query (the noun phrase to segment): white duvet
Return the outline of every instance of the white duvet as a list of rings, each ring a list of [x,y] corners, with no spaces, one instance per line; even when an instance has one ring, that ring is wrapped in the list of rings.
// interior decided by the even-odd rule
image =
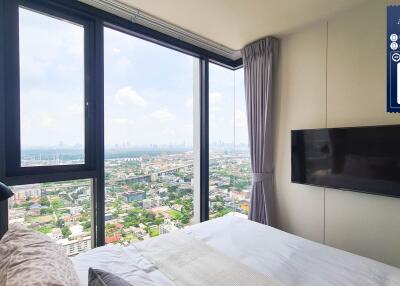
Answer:
[[[255,270],[236,260],[228,257],[218,250],[195,238],[191,235],[184,232],[176,232],[161,236],[150,240],[145,244],[135,244],[136,248],[145,258],[153,263],[166,276],[178,286],[238,286],[242,285],[263,286],[280,286],[281,284]]]
[[[314,285],[318,286],[331,285],[354,285],[367,286],[371,285],[388,286],[400,286],[400,269],[366,258],[320,244],[286,233],[276,229],[236,217],[224,217],[189,227],[183,231],[232,259],[245,265],[267,277],[271,277],[282,285]],[[157,267],[138,252],[135,245],[126,247],[108,246],[97,248],[72,258],[73,263],[83,285],[87,286],[87,272],[89,267],[102,269],[120,276],[135,285],[175,285]],[[141,248],[151,245],[151,241],[144,241],[139,243]]]

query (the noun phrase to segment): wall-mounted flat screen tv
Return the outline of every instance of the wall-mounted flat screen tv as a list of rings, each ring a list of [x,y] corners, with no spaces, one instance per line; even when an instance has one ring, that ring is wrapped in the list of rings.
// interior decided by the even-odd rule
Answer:
[[[314,129],[302,130],[291,130],[291,176],[292,182],[296,183],[327,187],[395,197],[400,197],[400,125],[341,128]]]

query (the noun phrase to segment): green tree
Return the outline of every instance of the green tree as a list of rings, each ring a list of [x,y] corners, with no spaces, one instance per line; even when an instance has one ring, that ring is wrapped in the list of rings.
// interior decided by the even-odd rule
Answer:
[[[56,223],[57,227],[62,228],[63,228],[65,223],[63,219],[58,219]]]
[[[40,213],[41,215],[45,215],[52,214],[53,213],[53,209],[50,207],[46,208],[42,208],[40,209]]]
[[[90,221],[86,221],[82,223],[82,225],[85,231],[86,230],[90,230],[91,228],[91,222]]]
[[[106,226],[106,235],[108,236],[112,236],[117,230],[116,226],[115,224],[107,223]]]
[[[231,210],[227,208],[225,208],[221,210],[216,213],[216,217],[221,217],[229,213],[230,211],[231,213]]]
[[[189,223],[190,219],[189,215],[186,213],[184,213],[181,218],[181,223],[184,224],[184,225]]]
[[[68,226],[64,226],[61,230],[64,237],[67,238],[72,234],[70,228]]]
[[[28,202],[24,202],[24,204],[23,202],[21,206],[26,210],[29,210],[29,208],[31,204]]]
[[[48,207],[50,206],[50,202],[48,198],[46,197],[48,196],[42,196],[40,200],[40,204],[43,206],[48,206]]]
[[[158,225],[162,224],[164,221],[164,219],[161,215],[160,217],[156,217],[154,221],[155,224]]]
[[[64,207],[64,203],[62,202],[60,198],[56,198],[54,199],[53,199],[51,203],[52,207],[56,210],[60,208],[63,208]]]
[[[40,227],[36,230],[42,233],[46,234],[50,233],[53,228],[53,226],[45,225],[47,226],[44,226]]]
[[[167,190],[168,188],[168,192],[176,192],[178,188],[177,186],[173,185],[172,186],[168,186]]]

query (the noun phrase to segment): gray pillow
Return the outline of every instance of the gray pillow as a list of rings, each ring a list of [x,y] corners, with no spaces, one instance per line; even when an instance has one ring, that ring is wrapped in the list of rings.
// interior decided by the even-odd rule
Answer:
[[[88,286],[134,286],[125,280],[113,274],[99,269],[95,269],[89,268],[88,278]]]
[[[70,260],[65,254],[61,246],[52,241],[49,236],[36,232],[20,224],[11,224],[7,232],[0,241],[0,285],[46,285],[69,286],[80,286],[79,279]]]

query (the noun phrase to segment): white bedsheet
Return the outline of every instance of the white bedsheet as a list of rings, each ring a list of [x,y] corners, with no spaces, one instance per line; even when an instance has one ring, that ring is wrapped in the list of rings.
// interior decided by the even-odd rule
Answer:
[[[228,257],[219,251],[203,242],[184,232],[175,232],[162,236],[149,240],[147,244],[135,244],[136,249],[147,259],[156,265],[159,270],[178,286],[238,286],[242,285],[263,286],[280,286],[281,284],[242,263]]]
[[[322,286],[326,285],[395,286],[400,286],[400,269],[386,265],[382,263],[323,245],[283,232],[279,230],[236,217],[225,217],[188,227],[184,231],[226,255],[279,282],[283,285],[311,285]],[[138,252],[134,246],[123,247],[111,246],[104,246],[71,258],[83,285],[87,285],[87,273],[88,267],[99,268],[116,274],[137,285],[174,285],[169,279],[158,270]],[[144,248],[149,241],[144,241],[140,243]]]

